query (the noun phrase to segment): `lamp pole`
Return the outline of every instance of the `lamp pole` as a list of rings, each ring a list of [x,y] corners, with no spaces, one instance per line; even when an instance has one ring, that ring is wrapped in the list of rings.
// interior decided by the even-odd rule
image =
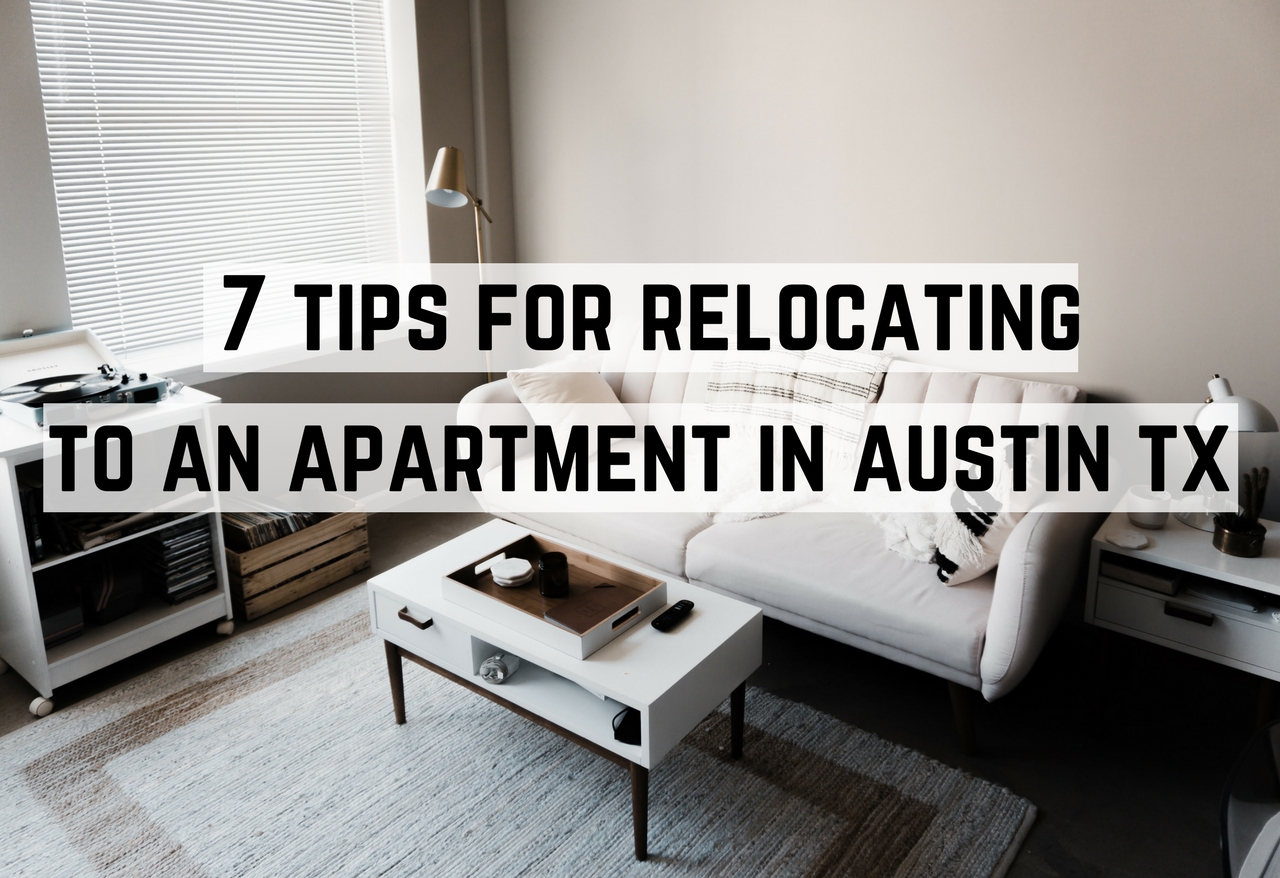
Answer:
[[[468,188],[467,194],[470,198],[474,206],[475,212],[475,222],[478,263],[483,264],[485,260],[481,220],[481,216],[491,224],[493,220],[484,208],[482,200],[475,196]]]
[[[484,285],[484,263],[483,228],[481,224],[481,215],[492,225],[492,219],[484,208],[481,198],[476,197],[468,188],[467,193],[470,197],[474,207],[478,261],[479,284]],[[486,370],[486,383],[492,383],[491,350],[485,350]]]
[[[425,197],[429,203],[446,208],[459,208],[470,202],[474,206],[478,263],[481,285],[484,281],[483,269],[484,261],[483,228],[481,222],[481,216],[492,225],[493,219],[484,208],[482,200],[472,193],[466,183],[464,160],[461,149],[445,146],[438,150],[428,182]],[[485,351],[487,382],[492,382],[491,353]]]

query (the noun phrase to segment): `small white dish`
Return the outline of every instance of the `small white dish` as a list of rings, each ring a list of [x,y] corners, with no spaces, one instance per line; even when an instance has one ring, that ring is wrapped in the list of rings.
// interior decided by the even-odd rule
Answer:
[[[524,577],[513,580],[508,580],[495,577],[494,581],[498,586],[506,588],[512,588],[522,586],[532,581],[532,573]]]
[[[1116,530],[1109,532],[1106,536],[1106,540],[1114,545],[1124,548],[1135,549],[1146,548],[1150,543],[1149,537],[1137,531],[1127,530]]]
[[[528,560],[520,558],[508,558],[494,563],[490,569],[496,584],[502,587],[516,587],[524,585],[531,581],[533,577],[532,565]]]

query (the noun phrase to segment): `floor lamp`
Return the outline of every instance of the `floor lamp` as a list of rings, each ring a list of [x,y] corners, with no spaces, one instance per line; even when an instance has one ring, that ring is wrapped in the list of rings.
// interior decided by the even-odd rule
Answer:
[[[460,208],[472,203],[475,211],[475,226],[480,282],[483,283],[484,250],[481,217],[491,224],[493,220],[484,208],[482,201],[467,188],[463,154],[457,147],[441,147],[436,155],[425,194],[428,203],[445,208]],[[491,352],[485,351],[487,381],[492,381]]]

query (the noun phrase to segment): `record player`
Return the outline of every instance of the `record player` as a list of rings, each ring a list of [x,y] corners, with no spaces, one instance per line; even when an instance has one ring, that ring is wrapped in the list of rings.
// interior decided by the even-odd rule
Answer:
[[[0,341],[0,415],[39,429],[44,423],[44,405],[52,403],[156,403],[182,387],[166,378],[128,371],[90,330],[69,330]]]

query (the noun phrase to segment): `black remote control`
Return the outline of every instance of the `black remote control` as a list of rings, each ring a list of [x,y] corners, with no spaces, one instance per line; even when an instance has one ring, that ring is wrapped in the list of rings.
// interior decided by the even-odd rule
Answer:
[[[690,614],[694,606],[693,602],[686,600],[681,600],[660,615],[651,623],[654,628],[664,633],[672,630]]]

